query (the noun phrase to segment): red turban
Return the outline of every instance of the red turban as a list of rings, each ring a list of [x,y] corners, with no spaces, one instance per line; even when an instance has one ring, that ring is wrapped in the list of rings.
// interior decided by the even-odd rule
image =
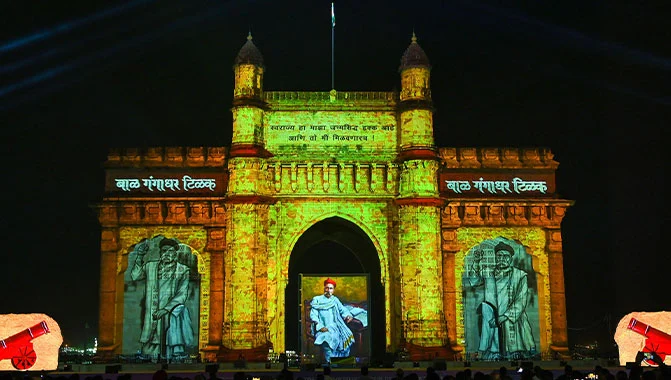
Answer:
[[[327,278],[324,282],[324,286],[326,286],[328,284],[332,284],[334,288],[337,286],[335,281],[329,278]]]

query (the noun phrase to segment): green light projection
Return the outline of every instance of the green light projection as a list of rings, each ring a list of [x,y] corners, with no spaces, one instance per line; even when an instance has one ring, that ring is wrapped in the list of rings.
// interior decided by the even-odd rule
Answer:
[[[262,253],[266,251],[268,243],[266,235],[268,216],[268,206],[251,204],[233,204],[228,206],[229,216],[227,223],[227,235],[226,239],[229,243],[224,258],[224,276],[226,280],[225,290],[228,295],[224,307],[224,346],[234,348],[251,348],[260,346],[266,342],[266,333],[265,326],[258,322],[266,320],[267,257]]]
[[[245,144],[260,144],[263,140],[262,129],[263,110],[257,107],[245,106],[241,106],[232,108],[233,120],[233,133],[232,140],[234,143]]]
[[[265,71],[262,67],[251,64],[239,64],[234,67],[235,82],[234,95],[235,98],[260,98],[262,94],[263,73]]]
[[[354,157],[375,161],[394,159],[396,153],[397,131],[396,113],[381,111],[349,111],[270,111],[265,113],[264,121],[265,131],[265,147],[279,157],[288,155],[297,160],[314,160],[335,158],[342,159],[350,159]]]
[[[401,198],[406,197],[437,197],[438,193],[438,184],[436,180],[438,168],[438,164],[436,161],[422,160],[410,160],[403,163],[403,170],[401,172],[399,184],[399,195]]]
[[[433,111],[422,109],[413,109],[403,112],[401,115],[401,148],[420,147],[431,147],[434,145],[433,128],[426,128],[433,125]]]
[[[268,173],[267,165],[263,159],[257,158],[243,157],[245,158],[233,158],[229,160],[228,167],[230,175],[228,186],[228,195],[267,195],[269,190],[268,187],[269,171]]]
[[[267,304],[270,340],[277,351],[282,352],[285,346],[284,326],[285,288],[287,284],[289,259],[294,246],[302,234],[315,223],[330,217],[339,217],[358,225],[371,240],[378,253],[381,269],[381,279],[371,279],[371,281],[381,280],[385,289],[385,311],[386,339],[387,345],[391,345],[390,317],[390,303],[388,277],[389,264],[388,257],[391,226],[393,215],[388,202],[371,200],[362,201],[332,198],[320,199],[313,198],[307,199],[281,200],[270,206],[269,215],[268,241],[273,243],[268,246],[267,276],[268,282]]]
[[[406,338],[411,343],[424,346],[440,346],[446,343],[446,331],[444,327],[442,292],[442,255],[440,245],[441,240],[438,226],[440,225],[440,214],[437,208],[429,206],[401,206],[399,210],[399,240],[398,251],[401,270],[402,319],[406,321]]]
[[[225,255],[225,277],[226,281],[225,290],[227,294],[224,307],[224,345],[228,347],[243,348],[251,348],[260,346],[266,342],[266,327],[258,322],[266,320],[267,258],[263,253],[267,248],[267,238],[265,233],[267,229],[268,211],[268,205],[240,204],[233,204],[228,206],[229,210],[229,217],[227,223],[227,242],[229,242]]]

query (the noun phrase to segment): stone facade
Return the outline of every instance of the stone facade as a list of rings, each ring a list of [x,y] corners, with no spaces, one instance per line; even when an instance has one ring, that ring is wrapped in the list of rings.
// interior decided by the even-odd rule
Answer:
[[[176,236],[198,254],[200,280],[199,351],[210,360],[236,359],[243,352],[248,360],[263,360],[269,349],[284,351],[285,294],[290,256],[297,241],[312,225],[329,218],[340,218],[357,225],[369,238],[376,251],[380,266],[380,281],[384,290],[384,351],[393,352],[405,348],[414,359],[442,356],[450,359],[465,351],[461,278],[465,254],[479,240],[502,235],[523,243],[531,255],[538,280],[540,351],[563,355],[568,352],[560,220],[572,203],[549,191],[505,194],[462,195],[446,190],[442,174],[459,176],[470,173],[499,176],[501,184],[504,178],[539,174],[553,180],[557,165],[548,149],[488,148],[436,148],[433,139],[433,114],[430,85],[430,67],[415,38],[403,57],[401,69],[402,92],[263,92],[263,59],[249,38],[234,66],[235,80],[231,147],[157,147],[142,150],[131,148],[110,151],[107,162],[107,195],[96,207],[102,228],[99,345],[104,353],[122,353],[124,325],[124,274],[128,267],[128,254],[139,240],[157,235]]]

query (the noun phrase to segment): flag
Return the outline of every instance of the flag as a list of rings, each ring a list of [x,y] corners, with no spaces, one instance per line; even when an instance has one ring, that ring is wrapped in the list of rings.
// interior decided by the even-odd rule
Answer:
[[[332,1],[331,8],[331,13],[332,23],[332,27],[335,27],[335,17],[334,8],[334,4]]]

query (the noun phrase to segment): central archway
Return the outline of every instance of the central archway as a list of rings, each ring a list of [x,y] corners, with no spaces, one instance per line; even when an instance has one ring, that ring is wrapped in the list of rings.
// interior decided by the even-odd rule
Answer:
[[[312,275],[353,274],[368,273],[370,281],[370,295],[369,322],[371,342],[371,362],[381,360],[385,351],[385,310],[384,289],[381,279],[381,269],[377,251],[373,243],[363,230],[354,223],[338,217],[332,217],[321,221],[313,225],[300,237],[295,245],[290,257],[285,298],[285,349],[300,352],[300,332],[299,277],[300,273],[308,273]]]

